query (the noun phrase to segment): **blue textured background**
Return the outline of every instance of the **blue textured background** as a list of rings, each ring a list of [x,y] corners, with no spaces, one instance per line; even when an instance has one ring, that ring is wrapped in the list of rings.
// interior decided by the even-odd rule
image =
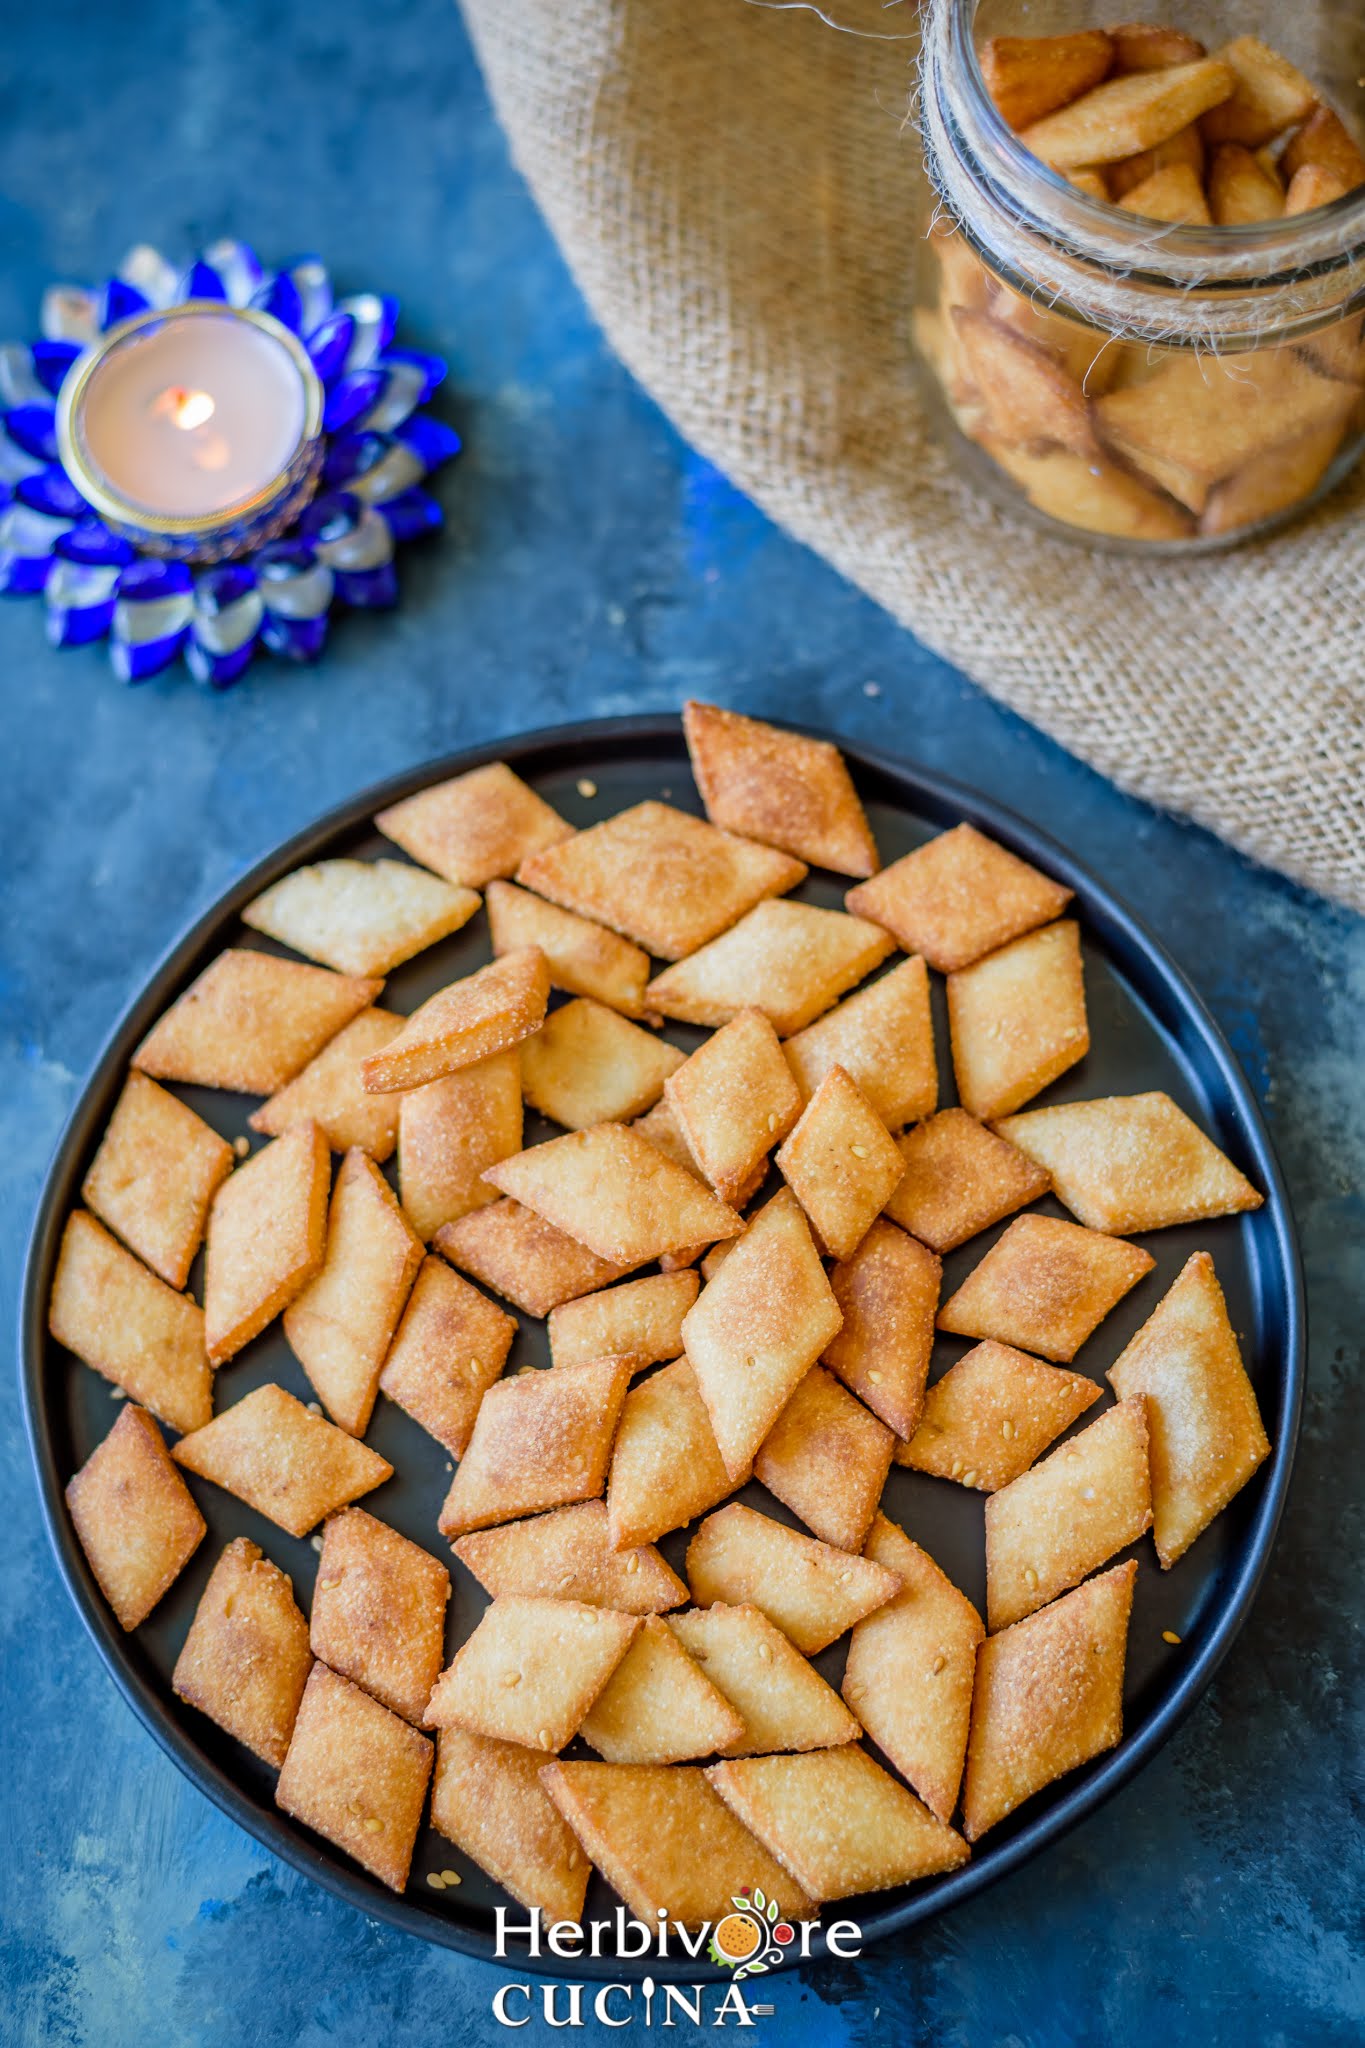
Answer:
[[[1311,1371],[1305,1431],[1285,1530],[1255,1616],[1209,1697],[1141,1779],[1050,1855],[904,1946],[802,1981],[778,1978],[760,2038],[787,2043],[1358,2043],[1365,2029],[1360,1812],[1361,1549],[1365,931],[1359,923],[1116,792],[990,702],[770,525],[683,446],[606,350],[507,159],[457,17],[445,0],[148,0],[116,8],[48,0],[7,17],[0,74],[0,335],[26,335],[46,282],[97,276],[137,238],[183,253],[219,233],[242,232],[276,259],[315,246],[349,286],[380,284],[404,301],[404,338],[453,358],[447,411],[469,434],[469,456],[445,485],[449,538],[407,562],[398,618],[346,621],[314,673],[259,666],[226,698],[199,692],[180,674],[126,691],[92,651],[49,655],[34,604],[1,613],[5,734],[0,756],[0,1307],[11,1329],[23,1243],[47,1158],[103,1034],[173,934],[274,842],[362,784],[463,743],[566,718],[676,705],[690,692],[839,729],[963,777],[1039,818],[1143,912],[1214,1005],[1267,1109],[1293,1190],[1310,1283]],[[13,1397],[0,1410],[6,1540],[0,1558],[0,1706],[6,1851],[0,1871],[0,2036],[28,2048],[290,2048],[507,2039],[488,2018],[494,1973],[380,1929],[282,1868],[185,1784],[117,1699],[62,1592],[41,1534]]]

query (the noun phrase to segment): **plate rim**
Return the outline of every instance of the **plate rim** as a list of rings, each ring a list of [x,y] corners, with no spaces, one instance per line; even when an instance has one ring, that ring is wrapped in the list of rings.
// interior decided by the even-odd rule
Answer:
[[[427,760],[346,797],[252,863],[170,941],[124,1007],[83,1077],[47,1166],[26,1249],[19,1301],[17,1360],[21,1406],[42,1518],[64,1586],[104,1667],[140,1723],[200,1793],[270,1853],[368,1917],[488,1965],[540,1977],[636,1980],[648,1969],[658,1980],[722,1982],[728,1973],[703,1959],[591,1957],[532,1957],[520,1946],[496,1956],[493,1932],[429,1914],[314,1842],[289,1816],[264,1810],[202,1748],[128,1651],[130,1643],[99,1593],[67,1513],[43,1392],[47,1296],[65,1215],[79,1189],[75,1171],[131,1052],[199,953],[255,894],[385,807],[448,778],[503,759],[515,768],[534,756],[579,754],[684,743],[679,711],[579,720],[503,736]],[[1057,1841],[1129,1782],[1174,1733],[1201,1698],[1245,1625],[1269,1562],[1292,1476],[1304,1394],[1307,1340],[1304,1276],[1285,1181],[1261,1107],[1211,1009],[1166,947],[1119,895],[1064,846],[1005,803],[907,757],[841,737],[818,726],[773,717],[767,723],[836,746],[853,766],[898,783],[918,815],[946,813],[976,826],[1068,884],[1087,925],[1141,993],[1146,979],[1175,1001],[1213,1063],[1236,1115],[1241,1144],[1261,1179],[1285,1304],[1275,1439],[1244,1548],[1229,1564],[1214,1623],[1145,1721],[1009,1838],[979,1850],[968,1863],[863,1919],[861,1954],[978,1894]],[[816,1937],[802,1969],[828,1959],[823,1937]]]

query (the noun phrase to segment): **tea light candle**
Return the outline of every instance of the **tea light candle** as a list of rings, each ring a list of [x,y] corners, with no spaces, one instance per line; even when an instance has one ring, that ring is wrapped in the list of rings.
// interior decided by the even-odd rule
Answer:
[[[63,385],[58,411],[58,438],[63,464],[78,490],[110,526],[147,549],[193,559],[220,559],[258,545],[296,515],[314,488],[323,405],[321,385],[298,338],[271,316],[213,301],[191,301],[174,309],[135,316],[109,332],[76,362]]]

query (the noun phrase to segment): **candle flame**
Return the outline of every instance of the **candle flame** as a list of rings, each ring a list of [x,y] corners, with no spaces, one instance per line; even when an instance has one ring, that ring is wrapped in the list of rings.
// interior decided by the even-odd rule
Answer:
[[[203,426],[213,415],[216,409],[214,399],[206,392],[175,387],[170,387],[159,395],[152,408],[178,429],[190,431]]]

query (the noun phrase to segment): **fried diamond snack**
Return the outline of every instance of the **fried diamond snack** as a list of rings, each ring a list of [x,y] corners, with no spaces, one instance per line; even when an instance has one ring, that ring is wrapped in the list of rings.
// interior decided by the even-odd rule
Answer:
[[[505,881],[493,881],[488,887],[486,903],[494,955],[499,956],[525,946],[538,946],[547,959],[552,985],[572,995],[589,997],[638,1020],[644,1013],[644,994],[651,968],[648,953],[608,929]]]
[[[457,1266],[530,1315],[544,1318],[557,1305],[622,1279],[632,1266],[605,1260],[517,1202],[503,1198],[440,1227],[433,1238],[434,1247]]]
[[[757,1009],[744,1009],[707,1039],[673,1074],[665,1086],[665,1099],[679,1127],[687,1152],[723,1200],[736,1205],[752,1191],[755,1174],[764,1172],[769,1151],[787,1135],[801,1112],[801,1097],[771,1022]]]
[[[605,1504],[596,1498],[528,1519],[469,1533],[453,1544],[456,1557],[495,1599],[516,1596],[564,1599],[639,1615],[658,1613],[685,1603],[688,1589],[651,1544],[625,1549],[613,1545]]]
[[[630,1359],[606,1358],[582,1364],[532,1372],[499,1381],[484,1396],[465,1455],[458,1466],[440,1515],[439,1528],[448,1537],[542,1510],[601,1495],[617,1420],[632,1370]]]
[[[182,1290],[203,1235],[210,1202],[233,1165],[232,1146],[175,1096],[135,1070],[130,1073],[80,1193],[87,1207],[171,1288]]]
[[[326,1521],[311,1614],[310,1637],[313,1654],[410,1722],[420,1725],[443,1662],[445,1611],[450,1592],[449,1573],[431,1554],[363,1510],[350,1506]]]
[[[346,974],[380,976],[465,925],[481,905],[475,890],[456,887],[419,867],[387,859],[367,860],[330,859],[294,871],[253,900],[241,913],[244,923],[311,959]]]
[[[645,997],[649,1006],[667,1017],[705,1026],[721,1026],[746,1007],[756,1007],[770,1018],[780,1037],[787,1037],[808,1025],[883,961],[894,947],[886,934],[865,920],[807,904],[783,900],[760,903],[728,931],[650,981]]]
[[[964,823],[933,838],[846,895],[848,909],[885,927],[907,953],[922,955],[929,965],[946,973],[962,968],[1011,940],[1058,917],[1073,894],[972,827]]]
[[[690,1929],[717,1922],[730,1911],[740,1887],[763,1889],[790,1921],[815,1917],[815,1906],[712,1789],[702,1768],[614,1764],[571,1761],[547,1765],[540,1780],[588,1854],[637,1919],[653,1924],[659,1915]]]
[[[937,1326],[956,1335],[995,1339],[1062,1364],[1069,1363],[1091,1332],[1156,1262],[1136,1245],[1052,1217],[1029,1215],[1016,1218],[940,1311]]]
[[[1202,124],[1206,139],[1212,144],[1237,142],[1255,150],[1311,114],[1317,101],[1313,85],[1277,51],[1255,36],[1238,36],[1211,53],[1213,60],[1226,66],[1233,73],[1234,89],[1206,115]]]
[[[428,1255],[420,1268],[380,1374],[379,1389],[458,1459],[464,1455],[482,1396],[500,1376],[517,1329],[516,1322],[437,1257]]]
[[[842,756],[835,746],[705,703],[690,699],[683,706],[683,725],[695,777],[710,821],[724,829],[778,848],[808,863],[860,878],[873,874],[879,864],[876,845]]]
[[[963,1832],[972,1843],[1042,1788],[1117,1744],[1122,1734],[1122,1688],[1136,1560],[1127,1560],[982,1643],[977,1654],[973,1707],[963,1800]]]
[[[956,1806],[968,1741],[976,1652],[985,1632],[977,1610],[927,1554],[882,1514],[874,1520],[863,1554],[897,1573],[902,1589],[884,1606],[854,1626],[849,1646],[842,1693],[873,1739],[933,1813],[946,1823]]]
[[[315,1416],[279,1385],[268,1384],[252,1392],[176,1444],[171,1454],[179,1465],[221,1486],[295,1537],[303,1537],[328,1514],[391,1478],[393,1468],[382,1457],[320,1416]]]
[[[1211,1258],[1204,1251],[1193,1255],[1167,1294],[1112,1367],[1108,1376],[1121,1402],[1140,1394],[1147,1398],[1155,1542],[1162,1566],[1171,1567],[1243,1486],[1268,1454],[1270,1447]]]
[[[126,1632],[143,1622],[182,1571],[206,1532],[205,1521],[169,1455],[153,1418],[131,1402],[122,1407],[112,1429],[66,1486],[65,1498],[81,1546],[102,1593]]]
[[[408,1018],[402,1031],[384,1047],[361,1062],[361,1076],[368,1092],[385,1092],[415,1088],[483,1060],[522,1041],[538,1030],[544,1019],[549,995],[548,969],[543,955],[533,946],[504,956],[436,993]]]
[[[283,1315],[286,1338],[331,1417],[355,1437],[365,1434],[378,1388],[380,1372],[425,1252],[378,1168],[363,1151],[348,1152],[339,1172],[331,1203],[325,1259],[321,1270],[293,1300]]]
[[[347,1022],[374,1001],[383,984],[377,979],[349,977],[256,950],[228,949],[218,955],[154,1026],[134,1055],[133,1066],[156,1078],[268,1096],[283,1088]]]
[[[1029,126],[1020,135],[1024,146],[1052,167],[1066,172],[1073,167],[1103,165],[1151,148],[1231,96],[1236,82],[1231,68],[1216,57],[1151,72],[1134,73],[1102,83],[1067,106]],[[1214,139],[1240,139],[1223,133]]]
[[[172,1685],[178,1697],[192,1705],[277,1771],[283,1764],[312,1662],[308,1623],[296,1604],[291,1580],[248,1539],[239,1537],[227,1544],[214,1567],[173,1670]]]
[[[1099,1398],[1101,1390],[1092,1379],[1042,1362],[1006,1344],[987,1340],[966,1353],[928,1390],[920,1423],[912,1437],[897,1449],[896,1463],[992,1494],[1026,1472],[1043,1450]]]
[[[365,1090],[360,1072],[362,1061],[390,1042],[406,1021],[391,1011],[373,1007],[363,1011],[338,1032],[293,1080],[263,1103],[248,1119],[252,1129],[270,1136],[279,1136],[297,1123],[311,1120],[319,1126],[331,1151],[344,1152],[358,1145],[380,1164],[392,1154],[397,1139],[401,1096],[372,1094]]]
[[[1156,1092],[1056,1105],[1004,1120],[1000,1134],[1045,1169],[1060,1200],[1087,1226],[1114,1235],[1127,1235],[1257,1208],[1264,1198],[1166,1093]]]
[[[522,863],[516,880],[565,908],[616,930],[660,958],[677,961],[716,937],[765,897],[785,892],[805,878],[802,862],[732,835],[663,803],[650,800],[625,810]]]
[[[683,1321],[683,1340],[727,1471],[735,1485],[741,1484],[759,1447],[799,1383],[840,1327],[842,1318],[801,1211],[789,1190],[784,1190],[761,1211]]]
[[[898,1140],[904,1166],[903,1176],[886,1207],[887,1216],[942,1256],[1049,1190],[1050,1180],[1046,1169],[958,1108],[945,1109]]]
[[[809,1219],[820,1246],[837,1259],[849,1259],[892,1194],[904,1171],[899,1150],[862,1091],[840,1066],[834,1066],[823,1078],[792,1132],[776,1154],[776,1162]]]
[[[983,1120],[999,1117],[1020,1106],[1080,1060],[1090,1048],[1078,927],[1073,920],[1064,920],[1018,940],[948,978],[948,1003],[954,1067],[963,1108]]]
[[[718,1604],[668,1617],[668,1625],[743,1721],[743,1732],[719,1751],[730,1756],[823,1748],[859,1739],[860,1725],[825,1680],[756,1606]]]
[[[456,1725],[499,1740],[515,1741],[546,1753],[560,1751],[571,1739],[627,1651],[641,1625],[641,1618],[576,1602],[512,1597],[494,1600],[434,1686],[427,1714],[428,1726]]]
[[[349,1681],[316,1662],[307,1682],[276,1792],[276,1803],[286,1812],[347,1853],[391,1889],[400,1893],[406,1884],[432,1767],[433,1742]]]
[[[620,1016],[614,1009],[581,997],[552,1012],[540,1029],[521,1048],[523,1095],[538,1112],[575,1131],[606,1122],[625,1121],[643,1113],[658,1099],[669,1076],[683,1064],[685,1055],[676,1047]]]
[[[314,1123],[302,1120],[245,1162],[218,1191],[209,1216],[204,1292],[206,1337],[210,1359],[218,1365],[236,1354],[288,1305],[322,1266],[326,1249],[330,1163],[326,1139]]]
[[[786,1041],[785,1052],[804,1097],[809,1098],[834,1065],[841,1066],[860,1087],[882,1122],[891,1130],[931,1115],[937,1102],[938,1084],[926,965],[921,958],[905,960]]]
[[[77,1209],[66,1222],[49,1305],[49,1329],[55,1340],[175,1430],[196,1429],[212,1412],[211,1373],[205,1349],[203,1314],[191,1299],[166,1286],[86,1212]]]
[[[572,836],[573,828],[504,763],[495,762],[422,791],[376,815],[375,826],[415,860],[456,885],[478,890],[495,878],[509,876],[535,852]]]
[[[544,1752],[497,1741],[451,1726],[440,1730],[431,1804],[431,1824],[528,1908],[538,1907],[550,1920],[581,1920],[590,1866],[573,1833],[540,1783]]]
[[[805,1654],[811,1657],[893,1596],[901,1586],[897,1574],[881,1565],[815,1540],[735,1502],[703,1521],[687,1549],[686,1570],[694,1601],[700,1606],[753,1603]]]
[[[956,1867],[968,1859],[968,1845],[857,1746],[847,1745],[796,1755],[758,1757],[720,1763],[707,1769],[707,1778],[730,1807],[817,1901],[886,1889]]]
[[[523,1136],[520,1047],[512,1047],[396,1097],[370,1097],[372,1101],[398,1102],[400,1197],[417,1234],[429,1242],[441,1227],[497,1200],[496,1192],[483,1179],[484,1170],[521,1150]]]
[[[604,1259],[627,1267],[648,1262],[661,1254],[735,1235],[744,1227],[738,1214],[634,1131],[617,1124],[605,1123],[534,1146],[487,1170],[484,1179]]]
[[[875,1221],[850,1259],[835,1266],[830,1275],[831,1288],[844,1319],[842,1328],[825,1349],[824,1362],[900,1439],[913,1435],[923,1407],[941,1280],[939,1258],[884,1219]]]
[[[860,1549],[875,1513],[889,1471],[895,1440],[893,1434],[830,1374],[817,1364],[798,1385],[754,1457],[754,1475],[822,1540],[849,1551]]]
[[[556,1307],[547,1320],[552,1365],[570,1364],[610,1355],[630,1357],[638,1369],[683,1355],[682,1321],[699,1294],[700,1278],[693,1270],[686,1269],[633,1281]]]
[[[606,1495],[611,1542],[618,1551],[647,1543],[674,1528],[679,1528],[724,1500],[743,1479],[731,1479],[723,1461],[693,1367],[685,1357],[634,1385],[625,1397],[614,1446]]]
[[[711,1755],[743,1737],[743,1721],[664,1622],[654,1615],[645,1618],[625,1655],[585,1717],[579,1732],[588,1745],[609,1762],[635,1764],[668,1764]]]

